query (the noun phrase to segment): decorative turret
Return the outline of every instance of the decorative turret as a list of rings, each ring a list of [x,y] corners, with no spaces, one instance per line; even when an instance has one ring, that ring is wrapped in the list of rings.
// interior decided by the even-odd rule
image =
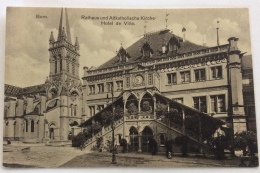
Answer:
[[[50,82],[49,78],[47,76],[45,83],[45,84],[49,84]]]
[[[54,43],[55,41],[52,30],[51,33],[49,40],[49,43]]]

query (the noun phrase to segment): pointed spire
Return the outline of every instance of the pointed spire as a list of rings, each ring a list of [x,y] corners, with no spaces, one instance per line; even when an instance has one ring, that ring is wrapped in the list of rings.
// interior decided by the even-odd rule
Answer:
[[[61,12],[60,21],[59,28],[58,37],[57,41],[61,40],[65,35],[66,37],[68,42],[71,43],[71,37],[69,23],[68,18],[67,9],[65,8],[64,12],[62,7]]]
[[[61,39],[67,40],[66,39],[66,33],[64,28],[64,26],[62,30]]]
[[[76,37],[75,45],[73,46],[75,46],[78,51],[80,47],[79,46],[78,37]]]
[[[53,32],[51,30],[51,36],[50,34],[49,42],[51,43],[55,42],[54,35],[53,37]]]

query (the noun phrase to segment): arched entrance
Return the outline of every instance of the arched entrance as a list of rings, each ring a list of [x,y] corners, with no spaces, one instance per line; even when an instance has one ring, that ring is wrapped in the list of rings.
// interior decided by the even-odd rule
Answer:
[[[149,152],[149,140],[153,138],[153,133],[151,129],[151,128],[146,126],[143,131],[142,134],[142,151],[145,152]]]
[[[137,151],[138,149],[138,132],[136,128],[132,126],[129,131],[130,142],[129,151]]]
[[[51,123],[49,127],[49,138],[52,140],[54,140],[54,135],[55,137],[54,133],[56,126],[54,123]]]

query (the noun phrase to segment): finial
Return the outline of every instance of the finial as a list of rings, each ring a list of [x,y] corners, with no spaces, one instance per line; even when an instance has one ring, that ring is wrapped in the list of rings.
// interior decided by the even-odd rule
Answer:
[[[218,33],[219,27],[219,19],[217,22],[217,29],[216,27],[217,33],[217,46],[219,46],[219,31]]]
[[[169,15],[169,13],[166,13],[165,19],[166,23],[166,29],[168,27],[167,24],[168,18],[167,18]]]
[[[146,26],[147,20],[145,20],[144,29],[144,35],[146,40],[146,32],[147,24]]]

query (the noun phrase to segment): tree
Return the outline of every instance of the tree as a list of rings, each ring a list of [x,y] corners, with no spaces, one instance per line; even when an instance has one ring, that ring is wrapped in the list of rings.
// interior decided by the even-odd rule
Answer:
[[[104,110],[106,111],[102,112],[101,117],[101,121],[103,122],[100,122],[104,125],[107,125],[112,123],[112,111],[110,110]]]
[[[79,133],[74,137],[73,136],[72,143],[72,147],[78,147],[82,149],[83,148],[86,141],[86,139],[85,135],[81,132]]]
[[[258,145],[256,145],[257,141],[256,133],[255,133],[252,131],[243,131],[239,133],[237,132],[234,136],[234,145],[235,149],[241,149],[243,151],[243,155],[244,157],[247,153],[246,148],[248,147],[250,151],[250,155],[254,155],[255,151],[256,153],[256,147],[254,147]]]
[[[121,119],[119,118],[123,117],[124,113],[124,111],[122,107],[118,105],[116,106],[115,107],[114,115],[116,120]]]

